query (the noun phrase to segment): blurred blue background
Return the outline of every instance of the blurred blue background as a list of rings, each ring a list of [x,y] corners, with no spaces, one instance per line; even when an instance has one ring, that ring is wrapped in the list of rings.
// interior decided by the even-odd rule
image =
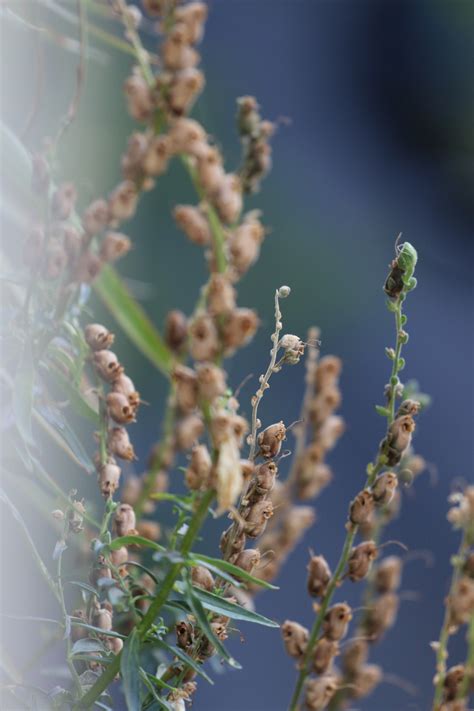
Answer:
[[[471,1],[409,0],[213,0],[202,51],[207,87],[194,112],[223,148],[229,169],[238,163],[239,147],[234,126],[235,98],[247,93],[257,96],[265,118],[284,118],[274,142],[274,167],[260,194],[249,200],[249,207],[262,209],[271,233],[264,244],[261,259],[240,285],[239,304],[257,307],[263,325],[253,343],[226,367],[234,388],[250,373],[257,375],[267,362],[274,288],[284,283],[292,287],[291,297],[283,303],[285,331],[303,336],[312,323],[322,328],[322,352],[339,354],[344,361],[342,413],[349,426],[330,460],[335,480],[316,503],[318,521],[286,565],[278,582],[281,590],[258,597],[258,610],[278,620],[295,619],[309,626],[313,617],[304,586],[309,546],[335,564],[345,533],[343,524],[349,501],[362,486],[365,469],[384,433],[373,404],[380,403],[389,368],[383,348],[394,343],[392,317],[386,309],[382,287],[398,232],[419,249],[418,287],[407,301],[409,342],[406,348],[406,379],[416,378],[433,399],[432,406],[420,417],[414,446],[437,469],[435,484],[426,473],[404,499],[402,513],[386,533],[414,550],[433,551],[434,566],[411,561],[404,572],[403,590],[417,593],[402,603],[396,625],[374,649],[371,659],[387,672],[415,685],[419,693],[413,697],[394,684],[383,683],[370,697],[353,706],[370,711],[427,710],[430,705],[435,657],[428,644],[438,636],[450,569],[449,559],[459,542],[446,520],[447,498],[455,481],[473,481],[473,325],[474,129],[474,6]],[[172,205],[191,199],[192,192],[180,165],[176,165],[144,200],[136,218],[127,228],[136,248],[119,267],[155,321],[161,324],[168,309],[176,306],[190,312],[206,273],[199,249],[187,243],[170,221]],[[77,178],[84,201],[111,188],[118,179],[118,156],[133,125],[123,117],[121,85],[129,60],[112,53],[107,62],[89,62],[88,76],[78,118],[63,145],[60,170],[65,178]],[[295,679],[293,664],[285,655],[277,630],[243,627],[244,642],[230,641],[230,647],[245,669],[217,674],[215,688],[200,682],[193,708],[211,711],[284,711]],[[133,438],[143,463],[159,430],[166,385],[119,333],[117,351],[151,407],[142,409]],[[274,383],[261,406],[262,422],[297,420],[303,388],[303,367],[288,368]],[[37,147],[48,117],[65,111],[71,90],[74,59],[59,63],[50,50],[46,65],[54,74],[54,89],[28,138]],[[13,125],[23,102],[21,87],[5,87],[7,120]],[[217,554],[217,535],[226,523],[220,520],[206,528],[201,548]],[[337,597],[359,605],[360,590],[346,582]],[[452,663],[464,660],[463,636],[452,641]],[[247,413],[255,379],[241,393],[242,410]],[[35,55],[24,52],[21,59],[25,73]],[[95,484],[77,482],[92,495]],[[97,303],[95,313],[111,322]]]

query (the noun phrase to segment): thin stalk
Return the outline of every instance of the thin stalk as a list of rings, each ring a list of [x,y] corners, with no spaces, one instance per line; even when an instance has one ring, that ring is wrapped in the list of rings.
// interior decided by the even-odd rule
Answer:
[[[65,630],[68,627],[66,627],[68,615],[66,607],[62,582],[62,549],[59,553],[57,563],[57,585],[59,596],[59,600],[63,617]],[[80,679],[71,656],[71,651],[72,651],[70,634],[68,634],[66,640],[66,661],[78,694],[80,694],[82,690]],[[67,534],[68,525],[66,523],[65,532],[63,533]]]
[[[395,356],[393,360],[390,382],[391,387],[388,408],[389,412],[388,419],[388,424],[391,425],[395,417],[396,391],[396,387],[399,381],[398,376],[399,371],[401,370],[399,366],[402,348],[405,341],[403,337],[402,322],[402,313],[403,303],[405,296],[404,292],[402,292],[395,302],[395,309],[394,313],[395,317],[396,339]]]
[[[179,562],[172,565],[165,578],[156,597],[137,628],[139,636],[143,640],[168,597],[182,569],[184,562]],[[74,706],[74,711],[91,707],[104,691],[113,681],[120,668],[120,662],[121,654],[117,654],[93,686]],[[207,515],[208,510],[215,497],[215,490],[209,490],[203,495],[195,514],[183,539],[181,547],[181,552],[184,558],[189,554],[198,533]]]
[[[474,614],[472,614],[470,618],[467,635],[468,648],[468,652],[465,667],[465,671],[458,695],[458,699],[467,698],[470,684],[471,684],[474,677]]]

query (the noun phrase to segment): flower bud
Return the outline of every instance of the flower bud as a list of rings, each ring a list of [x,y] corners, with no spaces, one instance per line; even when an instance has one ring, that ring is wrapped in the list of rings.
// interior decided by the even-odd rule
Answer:
[[[111,463],[109,463],[104,465],[99,469],[98,480],[102,495],[107,498],[113,495],[119,486],[121,471],[120,467]]]
[[[215,586],[215,581],[212,575],[208,569],[203,566],[193,566],[191,569],[191,578],[193,586],[201,588],[209,592],[212,592]]]
[[[93,365],[98,375],[107,382],[112,383],[124,372],[124,369],[119,362],[116,354],[109,350],[100,350],[93,353]]]
[[[135,421],[135,408],[131,406],[128,399],[122,393],[116,392],[111,392],[107,394],[106,402],[109,416],[116,422],[119,424],[128,424]]]
[[[273,459],[280,453],[282,443],[286,438],[286,428],[282,420],[280,422],[270,425],[258,435],[257,440],[259,446],[261,455],[267,459]]]
[[[309,634],[308,630],[297,622],[286,620],[281,626],[281,632],[286,652],[291,657],[297,659],[301,659],[306,651]]]
[[[349,510],[349,519],[352,524],[357,525],[361,525],[368,522],[374,509],[374,501],[372,493],[367,490],[362,490],[351,503]]]
[[[318,598],[324,596],[327,590],[332,574],[326,559],[322,556],[312,556],[307,567],[308,574],[307,581],[307,589],[310,596]]]
[[[352,618],[352,612],[350,607],[345,603],[340,603],[330,607],[324,618],[323,625],[323,633],[326,638],[333,641],[339,641],[346,635],[349,623]]]
[[[128,433],[126,429],[122,427],[114,427],[108,431],[108,448],[112,455],[128,461],[132,461],[136,458],[133,446],[130,441]]]
[[[107,349],[113,344],[115,336],[106,327],[99,324],[90,324],[85,327],[84,332],[85,339],[90,348],[95,351],[99,351]]]
[[[131,505],[127,504],[121,503],[117,508],[114,514],[113,524],[115,533],[119,537],[129,535],[135,532],[136,524],[136,518],[135,513]]]
[[[109,207],[107,201],[103,199],[97,199],[90,204],[86,209],[83,216],[82,223],[84,230],[91,236],[100,232],[108,225],[109,219]]]
[[[377,556],[377,547],[374,541],[365,541],[352,549],[348,561],[348,570],[347,575],[352,582],[358,582],[366,577],[370,570],[372,563]]]
[[[177,224],[190,240],[192,242],[200,246],[206,246],[210,244],[212,239],[210,227],[206,217],[198,207],[187,205],[177,205],[173,212],[174,218]]]

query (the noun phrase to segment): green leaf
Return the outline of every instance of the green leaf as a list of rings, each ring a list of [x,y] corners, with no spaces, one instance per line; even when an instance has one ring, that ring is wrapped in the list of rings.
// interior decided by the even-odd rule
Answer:
[[[155,686],[172,691],[176,688],[167,684],[158,677],[156,677],[148,673],[142,668],[139,669],[140,676],[156,702],[167,711],[174,711],[173,707],[164,699],[160,697],[155,688]]]
[[[219,569],[220,572],[224,571],[235,577],[258,585],[263,588],[274,590],[278,590],[278,587],[266,581],[264,581],[258,578],[236,566],[224,560],[207,556],[200,554],[191,554],[190,559],[198,564],[202,563],[205,565],[212,565]]]
[[[76,619],[73,616],[71,619],[71,625],[77,627],[81,627],[97,634],[104,635],[104,630],[102,629]],[[111,630],[107,632],[107,637],[114,637],[122,639],[126,639],[126,636],[117,632]]]
[[[201,600],[200,591],[192,586],[190,579],[186,578],[184,589],[185,598],[190,607],[197,622],[204,633],[210,642],[216,649],[219,655],[229,663],[233,668],[241,669],[241,665],[231,656],[219,638],[217,637],[212,628]]]
[[[94,288],[102,300],[133,343],[162,373],[168,376],[172,366],[173,358],[171,352],[163,341],[161,336],[141,306],[132,296],[116,271],[108,264],[103,269],[99,277],[94,283]]]
[[[29,445],[34,444],[31,424],[33,401],[34,376],[33,351],[30,343],[26,343],[22,355],[19,366],[15,375],[13,389],[13,409],[15,417],[15,423],[24,441]]]
[[[163,649],[172,655],[177,657],[188,666],[189,666],[199,675],[205,679],[209,684],[214,685],[213,680],[203,670],[201,665],[196,662],[193,658],[189,656],[182,650],[180,648],[171,646],[163,640],[156,638],[153,640],[153,644]]]
[[[75,655],[78,654],[85,654],[93,652],[104,652],[104,644],[99,640],[86,638],[77,640],[72,647],[71,654]],[[102,635],[104,630],[101,630]]]
[[[116,538],[105,547],[109,550],[116,550],[124,546],[131,546],[133,545],[147,547],[160,552],[166,552],[165,548],[154,541],[138,535],[128,535]]]
[[[43,429],[72,460],[89,474],[95,473],[95,467],[80,441],[73,430],[59,411],[50,407],[43,407],[41,412],[37,409],[32,410],[34,417]]]
[[[378,405],[376,405],[375,408],[376,412],[383,417],[387,417],[390,415],[390,411],[386,407]]]
[[[140,708],[140,696],[139,657],[140,641],[136,627],[127,639],[124,645],[120,660],[120,665],[123,687],[127,708],[130,711],[138,711]]]

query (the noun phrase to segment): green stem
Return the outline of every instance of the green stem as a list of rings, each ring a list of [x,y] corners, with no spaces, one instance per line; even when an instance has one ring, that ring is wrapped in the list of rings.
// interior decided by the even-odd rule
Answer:
[[[162,607],[166,602],[185,562],[177,562],[171,566],[153,602],[137,628],[140,638],[144,639],[150,627],[153,623]],[[118,654],[107,667],[96,682],[74,707],[74,711],[91,707],[104,691],[113,681],[120,669],[120,662],[121,654]],[[189,554],[195,539],[207,515],[208,510],[215,496],[215,490],[209,490],[203,496],[182,542],[181,551],[184,558]]]
[[[398,374],[400,370],[399,366],[399,362],[404,341],[401,334],[402,332],[402,308],[405,295],[402,291],[395,304],[396,307],[395,312],[396,339],[395,356],[393,360],[392,369],[390,380],[390,387],[391,385],[390,396],[388,406],[389,413],[388,418],[388,424],[391,425],[395,417],[396,393],[396,387],[399,382]]]

